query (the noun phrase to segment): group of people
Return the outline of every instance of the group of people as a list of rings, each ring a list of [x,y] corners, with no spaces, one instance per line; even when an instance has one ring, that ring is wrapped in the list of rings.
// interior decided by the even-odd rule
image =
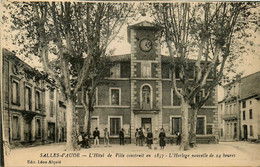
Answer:
[[[135,134],[136,142],[136,146],[143,146],[143,144],[145,141],[146,138],[147,147],[151,149],[152,148],[153,140],[153,135],[152,131],[148,128],[147,129],[147,133],[145,137],[145,129],[141,128],[137,128]],[[163,128],[161,128],[159,135],[159,145],[161,149],[165,149],[164,148],[166,145],[166,140],[165,142],[166,137],[166,133],[165,133]],[[177,139],[176,144],[179,145],[180,145],[181,141],[181,136],[180,132],[176,132]]]
[[[97,127],[96,126],[94,133],[93,131],[94,142],[94,146],[99,146],[100,133]],[[104,130],[104,144],[106,147],[109,146],[109,133],[106,127]]]
[[[143,145],[145,141],[146,138],[146,143],[148,147],[149,148],[151,149],[152,148],[153,140],[153,134],[151,130],[152,129],[147,128],[147,133],[145,137],[145,129],[141,128],[137,129],[136,129],[135,135],[136,141],[136,146],[139,145],[139,146],[143,146]],[[165,149],[164,148],[166,144],[165,140],[166,136],[166,135],[163,128],[162,128],[159,134],[159,144],[161,148],[161,149]]]
[[[137,128],[135,134],[136,142],[136,146],[143,146],[145,142],[147,144],[148,148],[152,149],[153,139],[153,134],[151,130],[152,129],[147,128],[147,132],[146,133],[144,128]],[[81,133],[78,137],[78,141],[79,145],[81,145],[82,148],[90,148],[90,139],[89,141],[90,134],[85,133]],[[163,128],[161,128],[159,135],[159,145],[161,149],[165,149],[164,148],[166,144],[165,138],[166,140],[166,135]],[[97,126],[93,132],[94,142],[94,146],[99,146],[100,134],[100,133]],[[109,133],[106,127],[104,130],[104,144],[106,147],[109,146]],[[122,128],[119,133],[119,135],[120,145],[124,145],[124,129]],[[177,139],[176,143],[178,146],[181,142],[181,136],[180,132],[176,132]]]
[[[90,144],[89,137],[88,133],[80,133],[78,137],[78,144],[83,148],[88,148],[86,149],[90,148]]]

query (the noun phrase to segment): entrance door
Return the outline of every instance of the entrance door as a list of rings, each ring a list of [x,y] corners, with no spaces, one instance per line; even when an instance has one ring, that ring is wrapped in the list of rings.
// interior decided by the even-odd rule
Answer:
[[[48,123],[48,140],[51,142],[55,142],[55,123]]]
[[[247,140],[248,136],[247,125],[243,125],[244,135],[244,140]]]
[[[151,118],[141,118],[141,124],[142,128],[144,128],[146,132],[148,128],[151,130],[152,130],[152,125]]]
[[[63,126],[62,128],[62,142],[66,141],[65,140],[65,131]]]
[[[237,123],[234,123],[234,134],[233,139],[236,139],[237,137]]]
[[[30,142],[31,140],[31,135],[32,137],[31,130],[31,119],[26,119],[25,122],[24,132],[24,136],[25,142]]]

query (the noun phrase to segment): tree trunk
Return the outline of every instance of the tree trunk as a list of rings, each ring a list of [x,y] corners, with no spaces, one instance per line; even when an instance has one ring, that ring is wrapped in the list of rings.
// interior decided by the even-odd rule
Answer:
[[[85,110],[84,122],[84,126],[83,130],[85,133],[88,132],[88,126],[89,116],[89,112],[86,108]]]
[[[191,117],[189,118],[191,118],[191,122],[189,123],[191,123],[191,127],[189,133],[189,143],[193,145],[194,146],[196,146],[196,130],[197,118],[197,114],[199,109],[198,108],[194,108],[196,109],[193,109],[191,113]]]
[[[75,125],[76,125],[75,118],[75,105],[74,101],[70,98],[67,99],[66,114],[66,118],[67,134],[66,151],[69,151],[76,150],[77,146],[77,139]]]
[[[182,129],[181,140],[181,144],[179,149],[182,150],[188,150],[190,149],[189,144],[188,126],[188,109],[189,103],[186,101],[182,99],[181,101],[181,105],[182,119]]]

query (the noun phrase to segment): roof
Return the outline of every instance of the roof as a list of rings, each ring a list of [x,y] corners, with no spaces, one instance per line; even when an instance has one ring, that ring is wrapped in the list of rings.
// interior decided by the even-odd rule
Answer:
[[[125,55],[120,55],[110,56],[110,60],[115,61],[130,61],[131,59],[131,54],[123,54]]]
[[[260,94],[260,85],[259,87],[260,79],[260,71],[255,73],[254,73],[250,75],[246,76],[242,78],[241,79],[241,85],[240,87],[241,91],[240,95],[240,99],[244,99],[253,95]]]
[[[20,63],[22,64],[22,68],[27,67],[25,68],[31,69],[35,69],[28,64],[15,55],[15,53],[10,51],[7,49],[3,48],[2,50],[3,54],[4,57],[9,60],[15,61],[15,63],[18,63],[18,61],[20,65]],[[57,84],[56,86],[54,82],[49,79],[47,79],[49,78],[45,79],[45,81],[52,85],[57,87]],[[41,72],[39,71],[38,71],[39,73]]]
[[[109,57],[111,61],[130,61],[131,59],[131,54],[125,54],[121,55],[117,55],[111,56]],[[170,63],[172,58],[170,57],[172,56],[161,55],[161,61],[163,62]],[[188,60],[191,62],[195,62],[195,60],[191,59]]]
[[[131,29],[141,29],[152,30],[157,31],[161,28],[160,27],[150,22],[146,21],[143,21],[136,24],[130,25],[127,27],[127,33],[128,41],[130,44]]]

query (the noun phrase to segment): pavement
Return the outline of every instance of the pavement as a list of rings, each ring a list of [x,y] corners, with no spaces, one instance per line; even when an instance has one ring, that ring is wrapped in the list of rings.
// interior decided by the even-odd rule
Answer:
[[[5,165],[8,166],[79,166],[260,166],[260,144],[251,143],[240,141],[236,142],[221,142],[218,144],[200,144],[196,147],[187,151],[180,151],[179,146],[173,145],[166,145],[165,149],[161,150],[157,144],[154,144],[152,150],[145,146],[137,146],[134,144],[118,145],[114,144],[107,147],[102,145],[88,149],[82,149],[78,151],[65,151],[65,143],[56,143],[34,147],[22,148],[18,148],[11,150],[10,155],[5,158]]]

